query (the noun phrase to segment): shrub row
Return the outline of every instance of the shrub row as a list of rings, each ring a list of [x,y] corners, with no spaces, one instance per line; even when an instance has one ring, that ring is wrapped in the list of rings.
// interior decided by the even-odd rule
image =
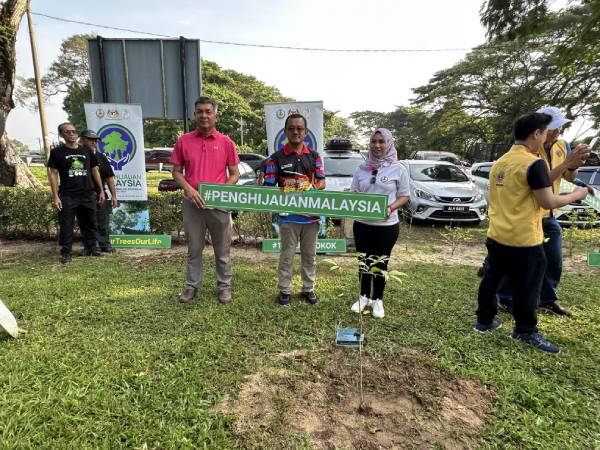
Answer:
[[[51,191],[47,188],[28,188],[0,187],[0,236],[16,238],[56,238],[58,225],[58,215],[51,202]],[[155,233],[172,235],[178,242],[181,238],[183,229],[182,208],[182,191],[160,193],[148,192],[148,206],[150,213],[151,232]],[[234,225],[235,232],[240,240],[256,241],[263,237],[271,237],[273,232],[271,224],[271,213],[240,212],[237,216]]]

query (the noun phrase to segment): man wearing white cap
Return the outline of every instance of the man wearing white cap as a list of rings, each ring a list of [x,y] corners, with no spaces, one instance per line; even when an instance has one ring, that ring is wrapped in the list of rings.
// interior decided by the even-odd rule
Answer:
[[[590,153],[589,145],[579,144],[572,152],[565,140],[559,138],[564,128],[571,120],[565,118],[557,107],[548,106],[539,109],[537,112],[548,114],[552,117],[552,121],[549,125],[546,141],[540,155],[547,163],[554,193],[559,194],[561,178],[572,182],[576,177],[577,169],[584,164]],[[554,210],[545,210],[542,221],[545,240],[544,249],[547,261],[547,267],[543,281],[539,304],[540,308],[559,315],[568,316],[572,314],[560,305],[556,291],[562,272],[562,229],[554,215]]]

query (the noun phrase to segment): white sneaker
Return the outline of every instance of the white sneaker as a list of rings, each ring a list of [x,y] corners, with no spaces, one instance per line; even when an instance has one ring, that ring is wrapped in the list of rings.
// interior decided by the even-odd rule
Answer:
[[[372,302],[372,316],[375,318],[383,318],[385,314],[384,313],[383,301],[379,299],[377,299]]]
[[[356,313],[361,313],[364,309],[366,307],[371,305],[373,301],[365,296],[361,295],[360,294],[359,299],[359,300],[354,303],[351,308],[352,311]]]

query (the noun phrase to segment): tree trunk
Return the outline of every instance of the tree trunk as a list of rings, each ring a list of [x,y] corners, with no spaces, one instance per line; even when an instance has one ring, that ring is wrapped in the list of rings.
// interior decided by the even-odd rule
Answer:
[[[7,118],[14,105],[12,97],[15,79],[16,50],[15,45],[17,32],[21,19],[27,8],[28,0],[8,0],[0,4],[0,185],[34,187],[41,185],[32,174],[9,143],[5,128]]]

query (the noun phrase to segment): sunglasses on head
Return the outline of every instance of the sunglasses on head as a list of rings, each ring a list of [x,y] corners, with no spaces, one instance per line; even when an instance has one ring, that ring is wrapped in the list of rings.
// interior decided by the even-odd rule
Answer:
[[[370,184],[374,184],[376,181],[376,177],[378,173],[378,169],[374,169],[371,173],[372,176],[370,180]]]

